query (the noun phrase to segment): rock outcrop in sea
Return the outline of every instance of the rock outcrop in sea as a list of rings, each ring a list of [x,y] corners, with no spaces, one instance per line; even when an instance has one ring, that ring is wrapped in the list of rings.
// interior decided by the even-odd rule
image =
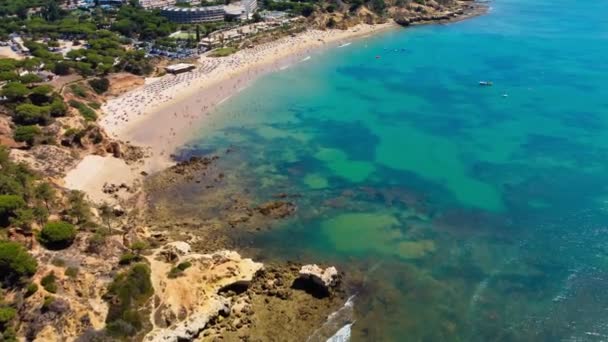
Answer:
[[[336,286],[339,280],[339,276],[338,272],[336,268],[332,266],[324,269],[315,264],[310,265],[306,265],[302,266],[299,272],[300,279],[305,280],[309,280],[317,286],[321,287],[323,290],[328,291],[335,286]]]

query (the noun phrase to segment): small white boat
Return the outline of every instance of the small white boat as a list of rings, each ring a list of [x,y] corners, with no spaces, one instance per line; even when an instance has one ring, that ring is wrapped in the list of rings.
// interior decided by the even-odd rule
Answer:
[[[491,86],[494,84],[490,81],[479,81],[479,85],[482,86]]]

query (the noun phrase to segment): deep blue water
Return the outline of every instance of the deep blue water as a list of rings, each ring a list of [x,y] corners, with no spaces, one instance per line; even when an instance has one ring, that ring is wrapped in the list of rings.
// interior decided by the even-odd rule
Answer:
[[[261,200],[279,192],[299,194],[297,216],[254,240],[264,257],[334,263],[348,271],[357,290],[353,341],[600,341],[608,338],[608,1],[495,0],[488,15],[453,24],[399,29],[356,41],[343,48],[331,47],[285,70],[268,75],[220,107],[197,139],[183,149],[183,154],[200,154],[233,146],[236,151],[222,163]],[[479,87],[479,80],[493,81],[493,87]]]

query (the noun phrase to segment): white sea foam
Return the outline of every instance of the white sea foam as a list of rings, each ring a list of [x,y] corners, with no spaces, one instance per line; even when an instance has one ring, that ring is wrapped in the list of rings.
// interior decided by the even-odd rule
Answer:
[[[560,290],[554,297],[552,300],[554,302],[559,302],[567,299],[570,295],[573,289],[574,283],[579,274],[581,268],[577,268],[573,270],[573,272],[569,274],[567,278],[565,279],[564,284]]]
[[[348,341],[350,337],[351,326],[355,323],[353,322],[354,308],[354,301],[355,295],[349,297],[343,306],[328,316],[324,324],[313,333],[307,340],[309,342],[324,341],[339,342]],[[331,335],[329,339],[326,338]]]
[[[344,313],[344,312],[348,310],[349,317],[350,315],[354,306],[354,300],[355,296],[353,295],[354,296],[350,296],[342,307],[336,311],[327,316],[327,321],[331,321],[337,318],[337,316]]]
[[[336,332],[333,336],[328,339],[327,338],[327,342],[346,342],[350,340],[351,334],[351,328],[354,323],[350,323],[345,325]]]

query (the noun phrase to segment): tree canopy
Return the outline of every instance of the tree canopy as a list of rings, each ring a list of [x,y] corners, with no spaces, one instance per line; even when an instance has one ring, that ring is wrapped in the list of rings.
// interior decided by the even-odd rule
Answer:
[[[0,280],[4,285],[9,285],[23,277],[30,277],[36,272],[37,266],[37,262],[22,245],[16,242],[0,241]]]

